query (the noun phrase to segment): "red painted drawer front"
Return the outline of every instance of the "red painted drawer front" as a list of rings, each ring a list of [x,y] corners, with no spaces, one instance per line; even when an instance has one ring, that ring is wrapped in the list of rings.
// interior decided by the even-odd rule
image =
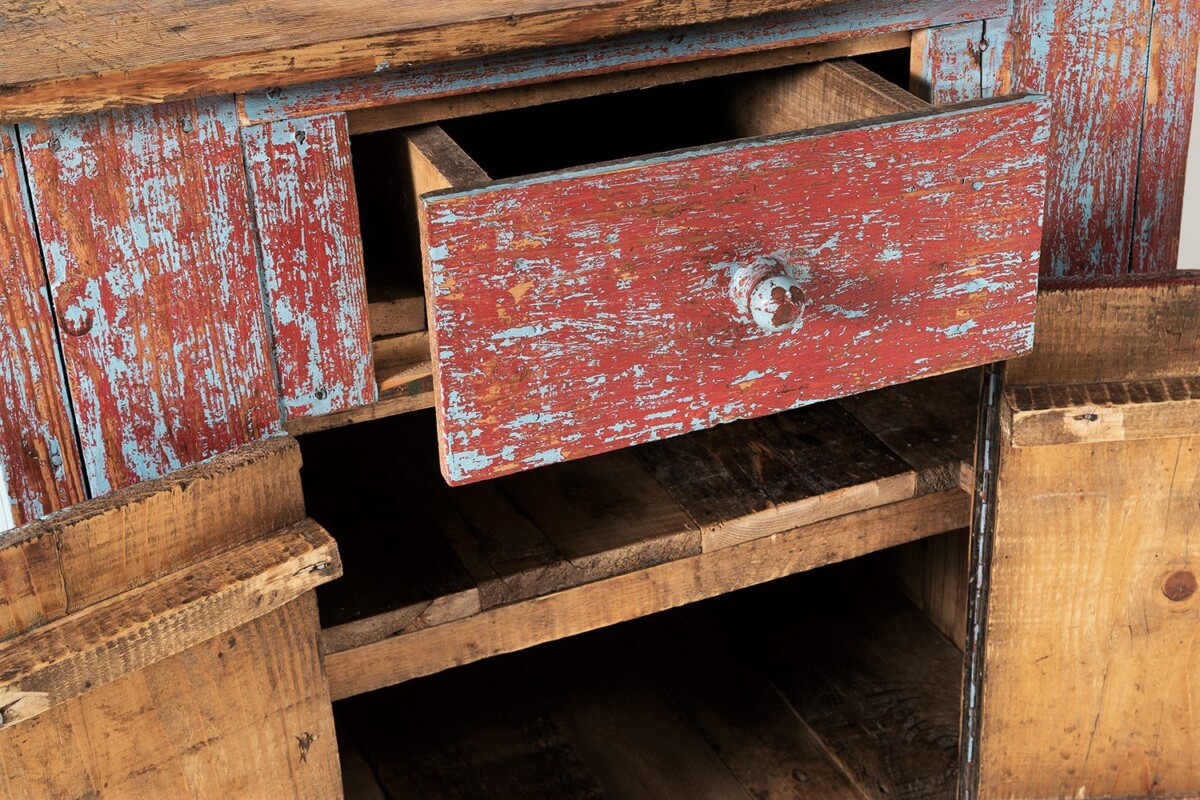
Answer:
[[[1019,354],[1031,345],[1045,184],[1046,104],[1036,97],[1019,97],[765,138],[426,195],[422,200],[443,472],[450,483],[460,483],[605,451]],[[731,272],[766,255],[789,263],[808,303],[801,328],[767,333],[739,310],[730,296]]]

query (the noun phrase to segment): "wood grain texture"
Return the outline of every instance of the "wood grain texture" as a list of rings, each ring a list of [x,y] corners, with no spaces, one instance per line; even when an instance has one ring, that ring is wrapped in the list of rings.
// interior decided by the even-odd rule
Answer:
[[[314,800],[335,800],[342,797],[333,719],[317,641],[315,601],[310,593],[273,612],[62,705],[39,717],[0,731],[0,798],[15,800],[60,800],[64,798],[175,798],[196,797],[262,798],[293,797]]]
[[[372,338],[379,338],[421,331],[425,328],[425,306],[423,290],[416,286],[382,286],[374,287],[369,285],[367,289],[369,325]]]
[[[152,665],[281,607],[301,594],[342,574],[335,543],[320,526],[308,520],[272,533],[229,551],[105,600],[0,644],[0,727],[6,728],[34,717],[136,671]]]
[[[370,344],[374,362],[374,372],[372,379],[377,385],[379,394],[383,394],[403,387],[416,380],[431,377],[433,370],[430,353],[430,342],[428,333],[423,330],[379,339]]]
[[[1012,385],[1133,380],[1192,376],[1200,374],[1200,276],[1181,271],[1097,281],[1093,279],[1044,283],[1038,299],[1038,313],[1033,352],[1008,364],[1007,382]]]
[[[685,437],[643,445],[630,452],[664,486],[699,527],[705,552],[843,514],[914,497],[917,488],[914,471],[853,418],[834,404],[820,405],[693,433]]]
[[[431,321],[444,473],[452,484],[591,454],[1020,353],[1030,345],[1034,265],[1039,247],[1044,168],[1045,106],[1032,98],[935,110],[924,116],[719,146],[425,196],[421,215],[428,257]],[[768,335],[740,317],[728,294],[727,277],[736,266],[768,254],[795,263],[811,302],[802,330]],[[840,234],[849,226],[864,233],[850,241]],[[942,234],[949,228],[967,232],[950,240]]]
[[[0,537],[0,641],[26,632],[219,553],[256,536],[299,522],[304,518],[304,501],[297,475],[301,462],[295,441],[280,436],[176,472],[81,504]]]
[[[58,315],[68,378],[90,490],[96,495],[174,470],[278,430],[280,411],[271,366],[240,139],[231,99],[223,98],[21,126],[21,137],[54,305]]]
[[[970,535],[966,528],[923,539],[881,552],[875,557],[880,568],[890,576],[896,585],[941,633],[961,651],[966,649],[967,621],[967,602],[970,580]]]
[[[0,502],[10,505],[11,519],[19,525],[84,499],[85,487],[60,360],[58,334],[50,305],[46,277],[27,198],[23,167],[17,147],[16,130],[0,125],[0,270],[5,277],[0,285],[0,396],[5,412],[0,431],[0,465],[7,488],[7,496],[0,496]]]
[[[1018,447],[1200,435],[1200,376],[1186,378],[1014,387],[1006,390],[1003,424],[1013,446]]]
[[[963,466],[972,463],[976,445],[976,421],[981,378],[979,370],[964,370],[839,399],[838,404],[917,472],[917,494],[943,490],[962,485]]]
[[[1005,447],[1000,458],[996,529],[987,626],[986,680],[983,685],[979,791],[980,798],[1054,798],[1066,796],[1188,796],[1200,790],[1200,762],[1194,710],[1200,706],[1200,689],[1194,679],[1197,635],[1196,551],[1197,509],[1200,504],[1200,437],[1020,448]]]
[[[1154,0],[1141,142],[1138,164],[1138,181],[1130,269],[1134,272],[1151,272],[1176,268],[1182,219],[1185,168],[1187,163],[1195,93],[1197,56],[1200,49],[1200,6],[1186,0]],[[1182,264],[1185,269],[1200,265]]]
[[[512,652],[688,603],[963,526],[969,515],[969,497],[957,489],[834,518],[773,536],[598,581],[526,601],[503,606],[463,619],[326,656],[332,697],[340,699],[507,652]]]
[[[99,13],[86,4],[75,4],[52,16],[18,7],[5,14],[0,34],[13,45],[0,51],[5,67],[3,118],[8,121],[109,109],[130,102],[154,103],[224,92],[242,92],[492,54],[556,46],[629,34],[756,17],[765,9],[753,0],[680,2],[638,0],[598,3],[593,0],[529,0],[502,7],[478,0],[455,0],[435,6],[380,7],[363,1],[304,3],[294,0],[266,5],[250,0],[223,0],[200,10],[177,0],[160,0],[154,4],[114,3]],[[785,0],[771,6],[779,14],[831,7],[832,0]],[[973,2],[967,12],[981,16],[1002,13],[1002,2]],[[875,5],[863,3],[854,12],[873,11]],[[864,27],[851,12],[849,27]],[[921,18],[907,20],[907,27],[921,27]]]
[[[1010,30],[1013,42],[1011,71],[1003,81],[1006,90],[1038,92],[1054,97],[1052,116],[1042,275],[1088,275],[1125,273],[1129,269],[1141,132],[1153,3],[1145,0],[1014,0]]]
[[[934,105],[950,104],[992,96],[983,94],[982,76],[984,48],[980,44],[985,40],[984,21],[932,28],[914,32],[911,50],[909,90]]]
[[[272,346],[280,398],[286,419],[330,413],[377,400],[370,346],[363,255],[347,125],[344,115],[328,115],[248,127],[242,133],[262,259],[262,274],[267,296]]]
[[[284,428],[290,435],[299,436],[317,431],[329,430],[429,408],[433,408],[434,400],[432,377],[424,379],[417,380],[389,393],[384,397],[371,404],[315,417],[303,418],[285,423]]]
[[[374,65],[358,71],[359,77],[312,83],[313,77],[297,73],[275,80],[278,90],[248,94],[244,100],[244,115],[251,122],[448,97],[488,90],[537,85],[564,78],[607,74],[654,66],[911,30],[1004,14],[1006,3],[990,0],[924,2],[918,5],[900,0],[801,3],[797,1],[771,4],[769,16],[758,16],[769,10],[756,3],[728,4],[720,11],[696,3],[657,5],[654,12],[620,8],[630,1],[625,0],[594,12],[614,22],[628,11],[632,15],[614,29],[587,23],[575,25],[569,36],[557,40],[565,46],[538,50],[528,37],[520,47],[504,47],[502,38],[491,40],[486,48],[455,53],[462,60],[442,58],[421,59],[419,50],[409,49],[377,74],[371,74]],[[673,22],[687,27],[669,31],[663,16],[676,15]],[[752,21],[737,19],[747,10],[757,18]],[[516,28],[526,24],[516,16]],[[439,60],[457,63],[431,64]]]

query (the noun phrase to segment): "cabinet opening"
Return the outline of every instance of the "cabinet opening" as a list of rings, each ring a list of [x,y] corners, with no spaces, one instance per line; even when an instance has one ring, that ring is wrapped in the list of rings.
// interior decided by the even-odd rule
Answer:
[[[963,655],[868,561],[859,559],[671,611],[334,703],[347,796],[403,798],[663,798],[920,799],[951,796],[957,779]]]

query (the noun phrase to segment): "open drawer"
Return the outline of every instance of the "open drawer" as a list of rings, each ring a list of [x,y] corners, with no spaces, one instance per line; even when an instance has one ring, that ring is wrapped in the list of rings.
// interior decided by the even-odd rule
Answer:
[[[630,114],[612,122],[620,95],[588,107],[555,106],[410,131],[407,136],[420,221],[443,474],[452,485],[631,445],[1020,354],[1031,344],[1045,184],[1046,103],[1024,95],[933,109],[853,62],[842,60],[632,93]],[[650,137],[653,149],[687,147],[646,155],[639,150]]]

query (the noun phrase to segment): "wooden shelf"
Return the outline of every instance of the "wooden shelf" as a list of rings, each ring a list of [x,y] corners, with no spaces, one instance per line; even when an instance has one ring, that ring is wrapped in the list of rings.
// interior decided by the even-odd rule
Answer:
[[[320,600],[328,669],[334,697],[345,697],[466,663],[619,622],[967,525],[970,501],[961,484],[973,451],[979,372],[967,371],[894,387],[842,402],[828,403],[462,487],[448,488],[438,474],[434,422],[428,411],[313,435],[302,441],[309,513],[337,538],[347,577],[323,588]]]
[[[956,780],[959,703],[963,656],[913,607],[865,564],[850,562],[762,587],[421,680],[334,705],[349,798],[598,798],[603,797],[861,799],[911,800],[949,796]]]

